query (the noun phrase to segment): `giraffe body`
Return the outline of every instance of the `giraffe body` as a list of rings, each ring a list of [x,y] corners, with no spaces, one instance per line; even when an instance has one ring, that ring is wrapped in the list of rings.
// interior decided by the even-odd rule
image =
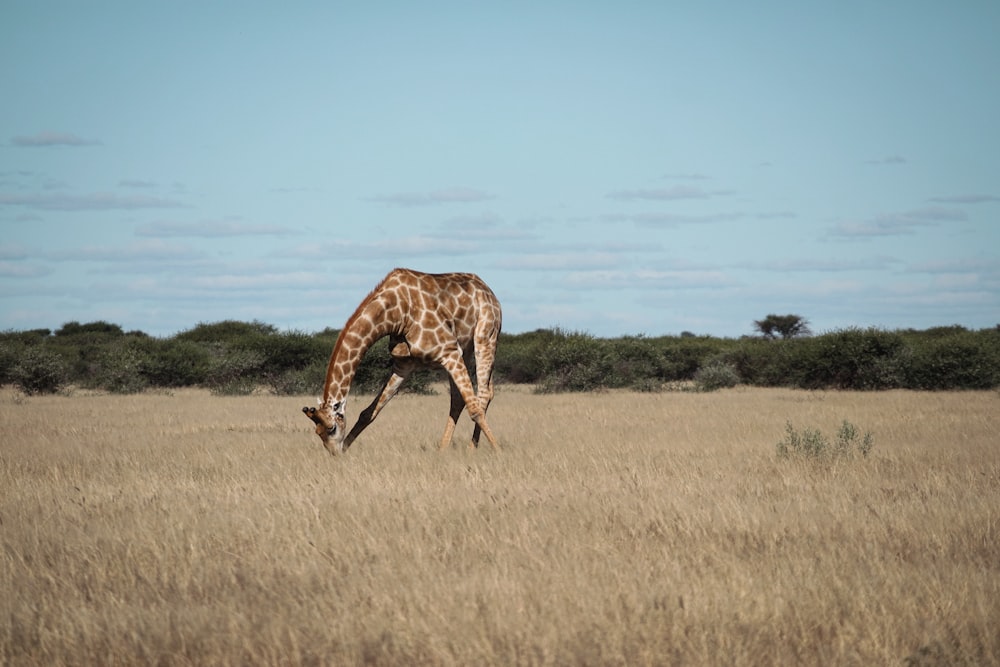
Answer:
[[[440,448],[450,445],[458,417],[465,408],[475,423],[471,446],[478,446],[480,434],[485,434],[492,447],[498,446],[486,420],[486,412],[493,396],[492,375],[501,323],[501,308],[492,290],[474,273],[427,274],[407,269],[394,269],[364,299],[341,331],[331,355],[319,408],[304,407],[303,411],[316,425],[316,432],[332,455],[346,450],[395,395],[406,378],[416,369],[427,366],[440,366],[450,374],[451,406]],[[373,402],[362,412],[350,432],[346,432],[346,404],[352,380],[365,353],[376,341],[388,335],[393,371]],[[473,386],[466,363],[475,358],[478,394]]]

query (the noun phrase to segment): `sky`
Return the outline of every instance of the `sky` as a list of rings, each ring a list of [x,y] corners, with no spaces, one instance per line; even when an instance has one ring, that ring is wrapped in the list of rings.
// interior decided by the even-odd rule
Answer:
[[[732,337],[754,334],[754,322],[770,314],[800,314],[816,334],[849,327],[924,328],[957,324],[976,330],[1000,324],[1000,3],[994,0],[842,2],[594,1],[558,2],[101,2],[3,0],[0,17],[0,330],[23,330],[102,320],[161,337],[225,319],[265,322],[280,329],[310,332],[340,327],[379,280],[394,267],[478,273],[495,290],[504,309],[504,331],[517,333],[553,327],[600,336],[697,334]]]

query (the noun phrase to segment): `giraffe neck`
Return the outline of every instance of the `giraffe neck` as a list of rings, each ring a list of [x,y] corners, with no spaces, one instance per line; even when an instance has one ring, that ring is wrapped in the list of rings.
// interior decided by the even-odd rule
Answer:
[[[333,406],[346,400],[354,377],[365,354],[376,341],[393,331],[396,327],[396,323],[385,319],[385,309],[378,298],[377,288],[358,308],[348,320],[338,337],[332,352],[327,370],[322,401],[322,406]]]

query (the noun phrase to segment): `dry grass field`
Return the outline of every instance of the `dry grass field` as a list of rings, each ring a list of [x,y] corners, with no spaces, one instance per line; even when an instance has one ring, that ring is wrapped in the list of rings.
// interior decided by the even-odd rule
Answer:
[[[330,665],[349,664],[492,665],[1000,665],[1000,396],[996,393],[851,393],[740,389],[709,393],[535,395],[525,388],[501,386],[489,416],[503,451],[435,450],[447,409],[447,395],[398,397],[344,457],[326,454],[299,408],[313,399],[266,396],[228,398],[197,391],[131,396],[85,395],[30,397],[0,391],[0,663],[11,665]],[[876,436],[872,455],[829,462],[777,458],[775,448],[788,423],[833,434],[844,419]],[[354,397],[348,416],[357,416],[365,397]],[[458,435],[467,439],[472,425],[465,416]]]

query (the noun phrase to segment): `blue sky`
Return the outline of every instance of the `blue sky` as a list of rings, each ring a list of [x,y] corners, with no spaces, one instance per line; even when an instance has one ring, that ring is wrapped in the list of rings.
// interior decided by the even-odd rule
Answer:
[[[740,337],[768,313],[803,315],[817,332],[846,327],[995,326],[1000,314],[1000,2],[933,2],[391,2],[369,3],[58,2],[5,0],[0,15],[0,330],[60,326],[63,322],[105,320],[162,336],[221,319],[258,320],[289,330],[338,329],[375,283],[393,267],[480,273],[504,304],[506,332],[556,326],[603,336],[693,333]]]

